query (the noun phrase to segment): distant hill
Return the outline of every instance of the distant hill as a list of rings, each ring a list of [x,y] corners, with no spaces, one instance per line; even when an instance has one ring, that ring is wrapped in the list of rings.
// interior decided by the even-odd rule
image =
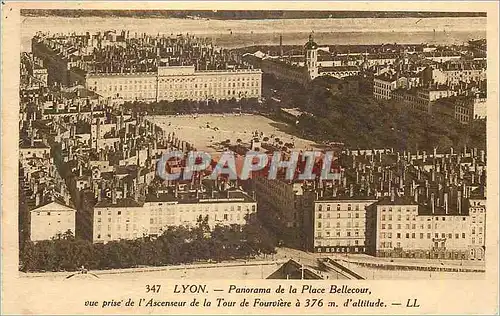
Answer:
[[[205,10],[196,11],[174,10],[71,10],[69,9],[61,10],[22,9],[21,16],[48,16],[71,17],[123,17],[146,18],[176,18],[238,20],[249,19],[291,19],[314,18],[424,18],[447,17],[486,17],[486,12],[421,12],[415,11],[411,12],[395,11],[300,11],[268,10],[264,11],[250,10],[215,10],[211,11]]]

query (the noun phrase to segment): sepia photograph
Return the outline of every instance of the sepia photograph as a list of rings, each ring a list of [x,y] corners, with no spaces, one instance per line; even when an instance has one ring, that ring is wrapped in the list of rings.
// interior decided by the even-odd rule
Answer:
[[[115,279],[140,277],[202,279],[480,279],[484,277],[486,221],[486,174],[487,66],[486,13],[476,12],[238,11],[102,10],[25,10],[21,10],[21,33],[19,131],[19,270],[26,276]]]
[[[279,314],[407,314],[484,313],[498,310],[498,279],[498,38],[498,6],[450,3],[409,4],[301,3],[191,3],[116,5],[110,2],[81,4],[3,4],[2,99],[2,279],[3,305],[1,310],[24,314],[161,314]]]

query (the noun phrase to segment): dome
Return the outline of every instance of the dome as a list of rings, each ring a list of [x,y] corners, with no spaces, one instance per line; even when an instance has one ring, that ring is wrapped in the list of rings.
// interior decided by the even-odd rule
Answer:
[[[309,40],[304,46],[304,47],[306,50],[317,49],[318,46],[317,43],[315,43],[313,39],[312,34],[309,36]]]

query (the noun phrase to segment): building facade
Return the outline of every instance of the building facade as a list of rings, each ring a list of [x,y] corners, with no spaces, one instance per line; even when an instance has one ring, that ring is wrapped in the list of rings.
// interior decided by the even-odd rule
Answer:
[[[201,220],[206,220],[209,226],[213,228],[218,225],[230,225],[235,224],[242,225],[246,223],[247,215],[257,213],[257,204],[251,197],[237,190],[226,197],[189,199],[176,198],[170,194],[147,195],[145,201],[139,201],[129,198],[115,199],[115,201],[103,200],[94,207],[94,217],[93,239],[94,243],[103,243],[125,239],[134,239],[149,236],[159,236],[169,227],[178,226],[195,227]]]
[[[54,201],[42,206],[38,207],[30,211],[30,235],[32,241],[36,241],[49,240],[55,237],[59,234],[63,234],[69,230],[75,235],[75,227],[76,209],[75,209],[57,201]]]
[[[376,224],[371,236],[372,248],[375,256],[388,257],[439,259],[469,259],[470,226],[468,213],[462,213],[458,210],[450,211],[446,202],[444,208],[431,205],[420,205],[410,199],[404,198],[385,199],[377,203],[374,213]]]
[[[474,260],[480,261],[485,260],[485,250],[486,228],[486,198],[470,198],[469,201],[470,229],[470,249],[469,259]]]
[[[128,101],[142,100],[151,102],[165,100],[169,101],[180,100],[191,100],[202,101],[210,99],[217,100],[225,99],[260,98],[262,86],[262,71],[254,69],[216,70],[199,71],[195,70],[194,66],[169,66],[159,67],[156,72],[116,73],[87,74],[86,79],[87,88],[105,97],[111,97]]]
[[[328,199],[314,201],[314,206],[313,210],[314,214],[314,242],[313,246],[314,252],[323,253],[364,253],[367,251],[365,242],[366,238],[365,236],[367,227],[366,216],[367,209],[377,200],[367,199]]]

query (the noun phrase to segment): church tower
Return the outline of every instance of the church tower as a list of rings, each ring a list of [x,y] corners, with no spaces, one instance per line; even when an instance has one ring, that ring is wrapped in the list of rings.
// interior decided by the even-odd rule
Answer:
[[[318,50],[318,45],[314,42],[312,34],[310,34],[309,39],[309,41],[304,45],[305,65],[307,69],[307,73],[310,80],[312,80],[318,76],[318,65],[317,61],[318,57],[317,58]]]

